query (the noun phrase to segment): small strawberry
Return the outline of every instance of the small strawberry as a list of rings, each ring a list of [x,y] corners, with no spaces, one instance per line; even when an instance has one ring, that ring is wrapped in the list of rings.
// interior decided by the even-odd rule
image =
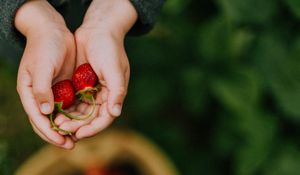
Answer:
[[[93,90],[95,89],[95,86],[98,81],[98,78],[96,74],[93,70],[90,64],[86,63],[81,65],[75,70],[75,71],[72,77],[73,84],[77,92],[83,92]]]
[[[75,88],[77,92],[75,94],[80,97],[78,98],[82,101],[90,103],[95,107],[95,101],[94,96],[99,90],[98,78],[96,73],[93,70],[90,64],[86,63],[81,65],[75,70],[75,71],[72,77],[72,81]]]
[[[61,109],[66,109],[73,105],[75,101],[75,91],[72,82],[69,80],[62,80],[53,85],[52,88],[55,103],[58,104],[62,103]]]
[[[68,114],[63,110],[66,109],[70,107],[74,104],[75,100],[75,91],[72,82],[69,80],[63,80],[58,82],[52,86],[53,95],[54,95],[55,108],[54,112],[57,113],[62,113],[68,117],[71,118],[73,117]],[[54,118],[55,114],[51,113],[49,116],[51,124],[53,129],[57,131],[60,131],[66,134],[71,135],[71,132],[61,129],[54,123]]]

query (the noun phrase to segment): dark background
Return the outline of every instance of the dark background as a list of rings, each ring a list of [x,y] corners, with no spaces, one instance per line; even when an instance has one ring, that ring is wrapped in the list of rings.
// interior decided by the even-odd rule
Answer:
[[[113,125],[130,127],[142,133],[150,138],[162,148],[170,157],[183,175],[197,175],[201,174],[214,175],[226,174],[247,175],[295,175],[300,174],[300,127],[300,1],[296,0],[213,0],[209,1],[183,0],[168,0],[156,26],[147,36],[127,38],[126,43],[127,51],[131,65],[131,80],[123,114]],[[9,175],[16,170],[18,166],[38,149],[46,144],[34,134],[19,101],[15,88],[17,65],[13,60],[17,60],[20,56],[21,50],[16,51],[3,42],[0,48],[2,57],[0,65],[0,174]]]

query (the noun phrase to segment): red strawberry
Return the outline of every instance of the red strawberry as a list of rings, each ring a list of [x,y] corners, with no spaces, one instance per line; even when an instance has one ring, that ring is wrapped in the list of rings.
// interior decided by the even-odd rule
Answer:
[[[92,89],[94,89],[94,87],[98,81],[98,78],[96,74],[93,70],[90,64],[86,63],[81,65],[75,70],[75,71],[72,77],[73,84],[77,92],[78,91],[88,91]]]
[[[66,109],[73,105],[75,101],[75,93],[73,85],[71,81],[69,80],[63,80],[58,82],[52,86],[52,90],[54,95],[54,100],[56,104],[62,103],[62,109]]]
[[[70,118],[73,118],[69,114],[64,111],[64,109],[66,109],[73,105],[75,101],[75,91],[72,82],[69,80],[63,80],[56,83],[52,86],[53,96],[54,94],[55,110],[53,114],[52,112],[49,116],[52,128],[57,131],[63,132],[64,133],[68,135],[72,135],[72,133],[68,131],[61,129],[54,123],[55,115],[57,113],[62,113],[66,116]]]
[[[93,107],[90,113],[89,113],[83,117],[79,117],[70,115],[66,113],[64,113],[67,117],[79,120],[81,120],[85,119],[89,117],[93,114],[95,110],[96,104],[94,96],[96,92],[98,92],[99,89],[97,85],[98,79],[97,75],[96,74],[93,70],[90,64],[86,63],[81,65],[77,68],[73,74],[72,79],[73,85],[76,91],[77,91],[75,95],[77,95],[81,101],[83,101],[92,104]]]

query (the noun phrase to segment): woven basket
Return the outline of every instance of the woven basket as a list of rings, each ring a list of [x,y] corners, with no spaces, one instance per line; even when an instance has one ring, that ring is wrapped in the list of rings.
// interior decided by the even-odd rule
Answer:
[[[125,129],[110,129],[94,137],[77,142],[75,150],[68,151],[49,145],[44,147],[31,157],[17,170],[16,175],[69,175],[92,174],[99,175],[96,173],[87,173],[92,169],[109,167],[117,162],[130,162],[139,171],[141,175],[179,175],[175,167],[163,152],[153,143],[143,136],[133,131]]]

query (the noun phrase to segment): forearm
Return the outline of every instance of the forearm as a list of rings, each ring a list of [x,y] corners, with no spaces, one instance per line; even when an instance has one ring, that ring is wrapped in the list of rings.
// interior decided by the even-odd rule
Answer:
[[[22,43],[20,35],[21,36],[17,31],[17,30],[21,32],[24,36],[25,29],[24,31],[25,26],[27,26],[38,20],[38,17],[40,20],[40,14],[36,14],[32,16],[33,13],[29,12],[26,16],[24,15],[18,15],[19,17],[24,16],[18,20],[20,22],[16,22],[16,17],[17,15],[21,10],[19,9],[29,5],[26,5],[26,4],[31,3],[35,3],[39,1],[43,1],[48,2],[45,0],[0,0],[0,25],[1,23],[0,30],[0,39],[8,41],[12,43]],[[19,24],[18,27],[14,26],[18,24]],[[48,21],[44,21],[45,24]],[[25,21],[23,22],[21,24],[21,21]],[[24,5],[22,4],[26,3],[25,5]],[[24,9],[28,9],[27,7]]]
[[[87,11],[83,22],[83,26],[88,28],[90,27],[95,28],[112,30],[112,31],[120,33],[127,33],[137,20],[137,13],[134,7],[129,0],[109,0],[111,1],[103,0],[94,0],[91,4]]]
[[[57,12],[55,10],[46,0],[32,0],[34,1],[29,1],[27,2],[19,8],[15,16],[14,24],[17,30],[27,37],[27,36],[32,34],[33,33],[37,34],[38,33],[42,31],[46,31],[42,29],[48,28],[46,29],[53,29],[53,30],[59,26],[65,26],[65,23],[63,17]]]

